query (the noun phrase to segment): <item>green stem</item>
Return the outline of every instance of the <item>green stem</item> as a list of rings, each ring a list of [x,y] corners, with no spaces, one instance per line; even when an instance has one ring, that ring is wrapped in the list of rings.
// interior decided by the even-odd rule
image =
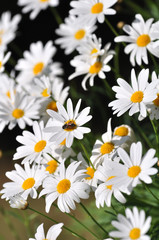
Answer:
[[[142,182],[148,192],[152,194],[151,195],[159,202],[159,198],[157,197],[156,196],[147,185],[143,182]]]
[[[113,209],[117,216],[118,213],[115,208],[113,204],[111,202],[111,205]]]
[[[108,83],[106,79],[102,79],[105,86],[107,95],[109,96],[110,100],[113,100],[114,98],[114,94],[112,89]],[[113,70],[113,69],[112,68],[112,70]]]
[[[157,129],[153,121],[153,120],[150,119],[153,129],[155,133],[156,141],[157,145],[156,154],[159,158],[159,137],[157,131]]]
[[[47,153],[51,158],[60,164],[60,162],[49,153]]]
[[[80,142],[80,144],[85,154],[85,156],[86,156],[88,161],[92,167],[95,172],[95,169],[93,163],[91,161],[87,151],[84,145]]]
[[[32,211],[37,213],[42,216],[55,223],[57,224],[59,223],[55,220],[40,212],[28,206],[27,208]],[[65,226],[63,226],[64,229],[70,232],[75,236],[81,239],[86,240],[86,239],[75,232]]]
[[[107,237],[109,235],[107,231],[101,226],[91,214],[87,209],[81,202],[80,204],[85,211],[94,222],[103,232],[107,234]]]
[[[112,25],[111,24],[105,16],[105,21],[108,26],[114,34],[116,36],[118,36],[119,35]]]
[[[59,25],[63,22],[56,8],[52,7],[50,8],[53,15],[58,25]]]

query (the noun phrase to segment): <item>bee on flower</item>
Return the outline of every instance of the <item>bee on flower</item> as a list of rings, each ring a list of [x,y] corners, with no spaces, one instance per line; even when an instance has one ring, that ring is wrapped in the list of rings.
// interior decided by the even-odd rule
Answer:
[[[83,134],[91,132],[90,128],[81,126],[91,120],[92,116],[88,115],[90,111],[90,107],[88,107],[84,108],[80,113],[79,110],[81,103],[81,98],[78,102],[73,112],[73,105],[71,100],[70,97],[67,101],[67,111],[61,103],[57,102],[57,106],[58,112],[48,109],[47,112],[53,120],[52,121],[52,126],[45,128],[45,131],[52,134],[50,141],[55,142],[57,143],[55,144],[59,144],[63,141],[66,140],[66,147],[71,147],[73,143],[74,138],[81,139],[83,138]]]

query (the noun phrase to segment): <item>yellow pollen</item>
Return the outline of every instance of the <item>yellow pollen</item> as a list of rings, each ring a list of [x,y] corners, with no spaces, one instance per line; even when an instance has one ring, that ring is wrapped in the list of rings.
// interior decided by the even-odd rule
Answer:
[[[40,0],[40,2],[48,2],[50,0]]]
[[[74,35],[74,36],[76,40],[80,40],[84,38],[85,34],[85,30],[81,29],[77,31]]]
[[[91,13],[94,14],[98,14],[102,12],[103,10],[103,4],[101,3],[97,3],[93,5],[91,9]]]
[[[43,90],[41,94],[42,94],[43,97],[49,97],[51,95],[49,94],[48,94],[47,90],[48,92],[48,88],[47,88]]]
[[[72,131],[76,129],[77,127],[75,120],[69,120],[65,122],[62,128],[66,131]]]
[[[159,107],[159,94],[157,94],[157,97],[153,102],[155,106]]]
[[[94,74],[95,74],[99,73],[102,67],[102,63],[100,62],[95,62],[94,64],[90,66],[89,71],[89,73]]]
[[[42,72],[42,71],[44,67],[44,66],[43,62],[40,62],[38,63],[34,66],[33,71],[34,75],[36,75]]]
[[[49,102],[49,103],[46,108],[46,109],[50,109],[57,112],[58,111],[56,103],[56,101],[53,101]]]
[[[37,142],[34,147],[34,151],[36,152],[40,152],[44,149],[46,145],[46,141],[44,140],[40,140],[42,141]]]
[[[150,35],[144,34],[142,35],[141,35],[138,37],[136,42],[139,47],[144,47],[148,45],[151,41],[150,37],[148,36]]]
[[[102,155],[111,153],[112,152],[114,148],[114,144],[110,142],[107,142],[105,143],[101,146],[100,151],[102,154]]]
[[[129,168],[127,174],[129,177],[134,178],[139,175],[139,174],[141,171],[141,170],[140,166],[133,166]]]
[[[144,95],[142,91],[137,91],[133,93],[131,97],[131,101],[134,103],[140,103],[143,99]]]
[[[14,109],[12,113],[12,116],[17,119],[18,119],[24,116],[24,111],[20,109]]]
[[[65,139],[59,144],[61,145],[65,145],[66,143],[66,139]]]
[[[112,190],[112,186],[114,185],[107,185],[106,188]],[[111,176],[105,181],[107,181],[115,177],[116,176]]]
[[[91,54],[97,53],[98,51],[95,47],[93,50],[92,48]]]
[[[11,95],[9,90],[7,93],[6,91],[6,96],[9,98],[11,98]]]
[[[34,178],[29,178],[25,180],[22,185],[22,188],[25,190],[32,188],[34,186],[35,182]]]
[[[64,179],[62,180],[58,183],[57,188],[58,193],[62,194],[66,192],[70,189],[71,185],[71,183],[68,179]]]
[[[2,62],[0,60],[0,69],[2,66]]]
[[[58,166],[58,165],[57,161],[53,160],[52,160],[47,163],[48,167],[47,166],[45,170],[49,172],[51,174],[53,174],[56,170]]]
[[[136,239],[140,238],[140,229],[138,228],[134,228],[130,231],[129,236],[132,240],[138,240]]]
[[[87,167],[86,171],[87,170],[85,173],[89,175],[91,176],[89,177],[84,178],[87,180],[91,180],[94,176],[94,174],[95,170],[91,167]]]
[[[127,136],[128,134],[128,128],[123,126],[122,127],[118,127],[115,131],[114,135],[120,136],[124,137],[122,136]]]

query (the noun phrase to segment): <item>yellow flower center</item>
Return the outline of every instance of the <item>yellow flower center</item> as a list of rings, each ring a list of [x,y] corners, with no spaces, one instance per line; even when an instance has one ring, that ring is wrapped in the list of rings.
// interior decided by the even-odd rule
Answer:
[[[43,97],[49,97],[51,95],[49,94],[48,93],[48,88],[47,88],[43,90],[41,94],[42,94]]]
[[[92,48],[91,54],[97,53],[98,51],[95,47],[93,50]]]
[[[93,5],[91,9],[91,13],[94,14],[98,14],[102,12],[103,10],[103,4],[101,3],[97,3]]]
[[[140,166],[133,166],[129,168],[127,174],[129,177],[134,178],[139,175],[139,174],[141,171],[141,170]]]
[[[40,0],[40,2],[48,2],[50,0]],[[46,240],[47,240],[47,239],[46,238]]]
[[[46,145],[46,141],[44,140],[40,140],[42,141],[37,142],[34,147],[34,151],[36,152],[40,152],[44,149]]]
[[[142,91],[137,91],[133,93],[131,97],[131,101],[134,103],[140,103],[143,99],[144,95]]]
[[[128,128],[123,126],[122,127],[118,127],[115,131],[114,135],[120,136],[124,137],[122,136],[127,136],[128,134]]]
[[[58,166],[58,165],[57,161],[53,160],[52,160],[47,163],[48,167],[47,166],[45,170],[49,172],[51,174],[53,174],[56,170]]]
[[[81,29],[77,31],[74,35],[74,36],[76,40],[80,40],[84,38],[86,32],[84,31],[86,30]]]
[[[110,142],[107,142],[105,143],[101,146],[100,151],[102,154],[102,155],[111,153],[112,152],[114,148],[114,144]]]
[[[94,64],[90,66],[89,71],[89,73],[94,74],[95,74],[99,73],[102,67],[102,63],[100,62],[95,62]]]
[[[12,113],[12,116],[17,119],[18,119],[24,116],[24,111],[21,109],[14,109]]]
[[[129,236],[132,240],[135,240],[139,238],[140,236],[140,229],[138,228],[134,228],[130,231]]]
[[[148,45],[151,41],[150,37],[148,36],[150,35],[144,34],[143,34],[138,37],[136,42],[139,47],[144,47]]]
[[[0,69],[2,66],[2,62],[0,60]]]
[[[64,179],[62,180],[58,183],[57,188],[58,193],[62,194],[66,192],[70,189],[71,185],[71,183],[68,179]]]
[[[159,107],[159,94],[157,94],[157,97],[153,102],[155,106]]]
[[[91,176],[89,177],[84,178],[87,180],[91,180],[94,176],[94,174],[95,170],[91,167],[87,167],[86,171],[87,170],[85,173],[89,175]]]
[[[66,143],[66,139],[65,139],[59,144],[61,145],[65,145]]]
[[[112,190],[112,186],[114,185],[107,185],[106,188]],[[116,176],[111,176],[105,181],[107,181],[115,177]]]
[[[40,73],[41,71],[42,73],[42,71],[44,67],[44,66],[43,62],[40,62],[38,63],[34,66],[33,71],[34,75],[36,75]]]
[[[69,120],[65,122],[62,128],[66,131],[72,131],[76,129],[77,127],[75,120]]]
[[[35,179],[33,178],[29,178],[25,180],[22,185],[22,188],[25,190],[29,189],[33,187],[35,183]]]
[[[56,101],[52,101],[47,105],[46,109],[49,109],[57,112],[58,111],[56,103]]]

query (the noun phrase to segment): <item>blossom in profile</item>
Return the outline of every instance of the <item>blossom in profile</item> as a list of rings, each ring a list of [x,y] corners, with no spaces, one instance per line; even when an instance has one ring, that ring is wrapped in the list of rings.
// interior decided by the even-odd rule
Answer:
[[[129,35],[124,35],[118,36],[113,40],[116,42],[127,42],[129,43],[125,48],[124,50],[126,54],[130,54],[130,61],[133,66],[135,66],[135,61],[138,65],[142,65],[142,61],[146,64],[148,64],[148,59],[147,52],[149,52],[156,57],[159,58],[159,41],[155,41],[159,39],[159,35],[158,33],[157,35],[152,23],[154,19],[152,18],[149,19],[145,22],[141,14],[136,14],[135,16],[135,20],[133,21],[132,26],[128,25],[124,25],[123,30]]]
[[[110,102],[108,106],[113,108],[111,109],[114,110],[113,114],[117,114],[118,117],[125,113],[125,112],[129,110],[129,116],[131,116],[136,113],[138,112],[140,113],[139,118],[140,120],[140,114],[144,119],[147,115],[147,110],[146,105],[155,100],[157,92],[156,86],[158,82],[159,81],[154,81],[150,83],[148,82],[149,74],[149,69],[142,69],[139,74],[137,78],[134,69],[132,69],[131,74],[131,85],[124,80],[120,78],[117,79],[117,84],[118,82],[119,86],[115,86],[111,89],[116,92],[116,96],[117,100]]]
[[[62,226],[64,225],[63,223],[59,223],[54,225],[49,228],[47,234],[45,235],[43,224],[43,223],[39,225],[36,232],[35,237],[36,238],[29,238],[29,240],[56,240],[58,236],[59,236],[62,231]]]
[[[111,71],[111,67],[108,65],[109,61],[113,58],[114,52],[115,51],[109,50],[111,44],[109,43],[105,45],[104,52],[99,58],[98,54],[95,58],[87,58],[83,59],[75,57],[71,62],[71,64],[74,68],[75,66],[75,72],[69,76],[69,80],[71,80],[74,78],[85,74],[85,76],[83,79],[81,84],[84,90],[87,90],[86,83],[89,78],[89,82],[90,86],[94,86],[94,78],[97,77],[103,79],[107,78],[105,73]]]
[[[63,212],[69,213],[71,209],[75,210],[76,208],[75,202],[79,203],[81,198],[86,200],[89,196],[88,191],[89,193],[89,185],[81,180],[88,175],[85,174],[85,170],[77,170],[81,162],[77,162],[75,161],[70,164],[69,164],[67,168],[65,167],[64,162],[61,163],[59,167],[59,174],[47,176],[43,182],[43,189],[40,193],[39,197],[46,195],[45,199],[46,203],[45,211],[48,213],[53,202],[57,199],[57,204],[60,210]]]
[[[14,170],[7,172],[6,171],[6,176],[12,181],[3,184],[3,188],[0,192],[2,194],[1,198],[3,199],[5,198],[7,199],[14,196],[18,194],[20,194],[22,198],[27,199],[29,195],[34,199],[37,198],[37,189],[41,186],[42,182],[46,176],[46,174],[43,169],[42,169],[38,166],[33,165],[31,168],[28,162],[24,164],[24,168],[22,168],[19,164],[15,164],[15,170]]]
[[[70,10],[69,13],[73,15],[76,15],[84,21],[87,22],[93,21],[95,24],[97,20],[99,23],[103,23],[105,18],[105,15],[113,15],[117,12],[112,8],[111,7],[118,1],[116,0],[106,0],[108,1],[102,0],[81,0],[77,1],[72,1],[70,2],[70,6],[74,8]]]
[[[138,210],[138,209],[135,205],[132,210],[128,208],[126,208],[125,213],[126,216],[119,214],[117,216],[117,221],[113,221],[111,222],[112,224],[117,230],[112,231],[108,234],[112,237],[127,240],[148,240],[152,239],[147,234],[148,230],[149,231],[151,224],[151,218],[150,216],[146,218],[146,215],[144,210]]]
[[[21,19],[21,15],[19,14],[14,15],[16,16],[11,17],[11,12],[7,11],[5,12],[3,12],[0,19],[0,51],[4,52],[5,51],[6,51],[8,44],[12,41],[13,41],[16,36],[16,32],[18,27],[18,25]]]
[[[73,112],[73,105],[71,100],[70,97],[67,101],[67,111],[61,103],[57,102],[57,106],[58,112],[48,109],[47,112],[53,120],[51,126],[47,127],[43,130],[51,134],[52,135],[49,141],[56,142],[56,144],[60,144],[62,141],[66,140],[66,147],[71,147],[73,143],[74,138],[81,139],[83,138],[83,134],[88,133],[92,130],[91,129],[87,127],[83,127],[84,124],[91,120],[92,116],[88,115],[90,111],[90,107],[88,107],[84,108],[80,113],[79,110],[81,103],[81,98],[78,102]]]
[[[55,30],[56,34],[60,36],[59,38],[55,40],[55,43],[59,45],[60,45],[61,48],[65,50],[65,54],[67,54],[67,55],[74,51],[79,45],[85,41],[86,41],[86,37],[93,33],[96,29],[96,25],[95,27],[94,24],[90,23],[81,23],[81,22],[77,17],[73,16],[69,16],[69,17],[65,19],[65,22],[60,24],[59,28]]]
[[[30,15],[30,19],[33,20],[35,19],[41,10],[44,10],[48,8],[49,7],[54,7],[58,6],[59,2],[59,0],[28,0],[30,1],[26,0],[18,0],[18,3],[17,4],[22,7],[23,7],[22,11],[23,13],[27,13],[31,11]]]
[[[37,41],[39,42],[33,43],[30,46],[30,51],[24,51],[24,55],[23,53],[24,58],[18,60],[18,62],[16,66],[15,67],[16,70],[20,71],[20,72],[16,79],[20,85],[25,86],[26,83],[30,83],[33,79],[34,78],[42,74],[48,65],[48,64],[52,62],[52,58],[54,55],[56,51],[55,45],[54,47],[52,41],[48,41],[44,47],[43,44],[41,41]]]

